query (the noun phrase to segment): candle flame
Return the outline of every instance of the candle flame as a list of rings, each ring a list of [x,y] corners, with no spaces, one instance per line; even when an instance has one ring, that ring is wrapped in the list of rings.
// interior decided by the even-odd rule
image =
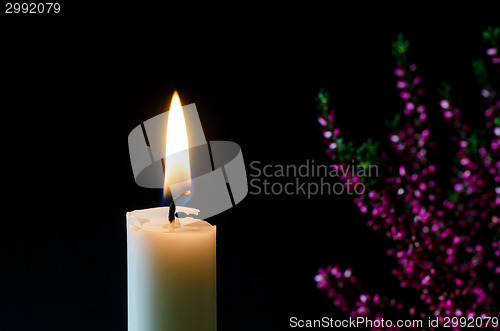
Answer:
[[[166,138],[166,155],[164,185],[164,200],[168,191],[168,181],[173,185],[179,183],[184,183],[185,185],[184,192],[190,191],[191,183],[190,163],[189,158],[187,129],[181,103],[178,93],[175,91],[172,98],[168,115],[168,120]],[[176,153],[177,155],[170,157]]]

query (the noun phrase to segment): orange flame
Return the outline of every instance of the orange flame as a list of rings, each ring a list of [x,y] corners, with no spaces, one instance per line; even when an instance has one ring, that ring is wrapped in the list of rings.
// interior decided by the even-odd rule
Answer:
[[[167,184],[169,180],[173,184],[184,182],[186,182],[186,187],[190,187],[191,176],[190,169],[190,165],[188,148],[189,148],[188,142],[187,129],[181,103],[178,93],[175,91],[172,98],[168,115],[168,120],[166,138],[166,155],[164,185],[164,198],[167,191]],[[173,157],[169,157],[177,153],[179,153]]]

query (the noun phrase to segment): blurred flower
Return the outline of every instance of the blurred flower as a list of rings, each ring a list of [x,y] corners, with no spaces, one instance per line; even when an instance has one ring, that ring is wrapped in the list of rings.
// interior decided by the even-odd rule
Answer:
[[[383,164],[384,174],[377,180],[366,178],[353,178],[367,185],[366,194],[354,197],[354,202],[369,219],[367,224],[374,230],[384,232],[394,243],[394,247],[386,252],[395,258],[399,266],[392,272],[401,286],[419,294],[420,301],[406,308],[395,299],[365,292],[350,268],[342,270],[340,266],[331,266],[319,270],[315,279],[318,288],[326,291],[336,306],[351,316],[363,316],[373,319],[407,319],[414,316],[424,319],[436,316],[443,322],[443,317],[478,316],[500,317],[500,224],[499,220],[500,210],[500,100],[497,92],[485,78],[485,65],[476,61],[475,72],[481,87],[480,94],[486,107],[484,130],[472,130],[462,119],[462,111],[451,100],[448,87],[443,95],[438,107],[449,130],[451,141],[455,143],[455,155],[450,178],[438,177],[434,138],[431,124],[427,120],[427,106],[420,102],[422,90],[416,86],[422,80],[417,74],[417,66],[407,60],[406,53],[409,43],[399,36],[392,49],[398,63],[394,73],[398,78],[396,85],[404,102],[403,112],[392,123],[388,141],[391,151],[379,153],[377,144],[370,140],[358,148],[343,138],[333,110],[328,107],[329,96],[322,91],[320,124],[329,154],[340,169],[355,160],[358,164]],[[487,54],[495,59],[497,48],[489,47]]]

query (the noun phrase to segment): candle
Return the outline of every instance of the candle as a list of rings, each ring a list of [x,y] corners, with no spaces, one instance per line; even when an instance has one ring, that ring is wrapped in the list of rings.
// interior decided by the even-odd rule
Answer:
[[[164,331],[168,330],[179,331],[187,330],[207,331],[216,330],[216,227],[206,222],[187,217],[177,220],[181,223],[174,231],[170,231],[168,218],[169,210],[168,206],[135,211],[127,213],[128,291],[128,331]],[[178,210],[187,214],[194,211],[189,208],[177,207]]]
[[[189,217],[175,218],[175,203],[168,207],[132,211],[127,214],[128,314],[128,331],[193,331],[216,331],[216,228],[208,223],[189,216],[198,214],[199,210],[180,206],[176,210]],[[176,92],[169,109],[164,168],[164,201],[168,198],[168,192],[176,192],[172,199],[177,202],[186,203],[192,197],[191,176],[191,167],[189,159],[188,138],[182,107]]]

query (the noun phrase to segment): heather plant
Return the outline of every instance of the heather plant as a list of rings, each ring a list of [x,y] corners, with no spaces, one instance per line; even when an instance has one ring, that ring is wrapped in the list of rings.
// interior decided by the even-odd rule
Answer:
[[[404,111],[388,123],[387,150],[381,152],[379,143],[369,140],[358,147],[344,138],[335,117],[335,111],[329,107],[330,93],[321,90],[317,99],[320,112],[318,120],[327,147],[326,151],[338,168],[354,163],[365,165],[378,164],[383,171],[378,178],[341,178],[352,183],[363,181],[367,188],[366,193],[355,197],[354,202],[368,218],[368,226],[387,235],[393,247],[386,252],[396,259],[398,267],[391,271],[400,287],[416,292],[421,301],[411,304],[376,293],[367,293],[349,266],[332,265],[321,269],[315,279],[318,288],[324,290],[338,308],[354,317],[362,316],[373,320],[388,319],[419,319],[438,318],[442,324],[446,317],[470,318],[485,317],[500,317],[500,102],[498,91],[494,86],[500,72],[500,28],[490,28],[482,34],[487,45],[486,58],[473,61],[472,68],[477,79],[482,102],[478,107],[484,114],[483,127],[473,128],[464,121],[462,111],[453,100],[450,85],[442,84],[439,88],[440,101],[436,104],[427,105],[422,100],[425,93],[417,65],[408,58],[409,43],[401,34],[393,44],[393,54],[396,60],[395,80]],[[428,118],[429,112],[439,112],[448,130],[448,136],[454,150],[451,169],[439,172],[441,166],[448,166],[447,162],[440,162],[442,156],[433,125]],[[465,324],[450,325],[461,330]],[[452,174],[444,178],[437,173]]]

